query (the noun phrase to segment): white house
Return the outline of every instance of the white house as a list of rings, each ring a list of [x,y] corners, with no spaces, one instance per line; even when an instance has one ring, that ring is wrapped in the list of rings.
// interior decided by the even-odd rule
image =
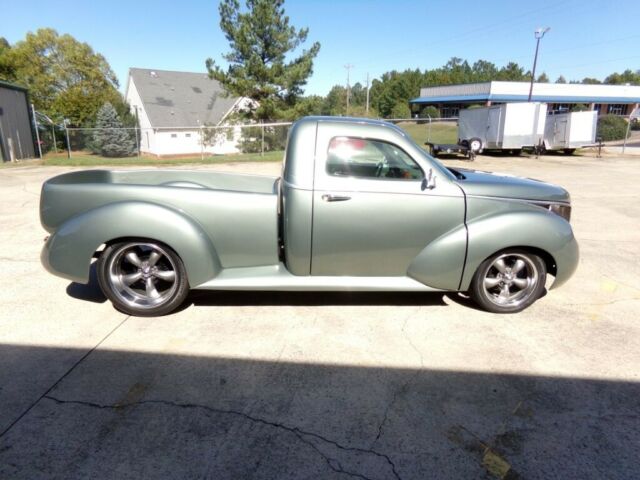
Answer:
[[[213,130],[207,127],[224,125],[224,121],[229,115],[245,106],[250,100],[240,97],[226,96],[220,83],[211,79],[204,73],[184,72],[130,68],[125,97],[133,113],[138,115],[141,136],[140,143],[140,152],[161,156],[199,155],[204,152],[212,154],[236,153],[240,129],[234,128],[231,134],[227,135],[228,130],[216,130],[217,135],[213,135]]]

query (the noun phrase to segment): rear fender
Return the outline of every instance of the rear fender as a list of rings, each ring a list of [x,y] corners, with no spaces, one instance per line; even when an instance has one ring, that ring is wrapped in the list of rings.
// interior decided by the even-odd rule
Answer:
[[[222,270],[218,256],[210,239],[195,220],[174,209],[147,202],[120,202],[106,205],[87,211],[64,222],[48,240],[43,249],[41,258],[44,266],[53,274],[81,283],[88,283],[91,259],[99,246],[112,240],[129,237],[152,239],[163,243],[175,250],[184,263],[191,288],[194,288],[216,276]]]

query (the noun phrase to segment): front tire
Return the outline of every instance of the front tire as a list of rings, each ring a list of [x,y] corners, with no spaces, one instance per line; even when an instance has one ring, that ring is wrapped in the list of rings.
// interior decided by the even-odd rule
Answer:
[[[517,249],[510,249],[498,253],[485,260],[478,268],[471,282],[470,294],[473,300],[485,310],[495,313],[516,313],[522,311],[536,301],[543,294],[546,278],[546,265],[542,258],[525,250]]]
[[[182,304],[189,291],[189,287],[185,267],[179,256],[169,247],[158,242],[148,241],[130,241],[110,245],[104,250],[97,263],[97,276],[100,287],[105,295],[117,309],[127,314],[137,316],[160,316],[172,312]]]

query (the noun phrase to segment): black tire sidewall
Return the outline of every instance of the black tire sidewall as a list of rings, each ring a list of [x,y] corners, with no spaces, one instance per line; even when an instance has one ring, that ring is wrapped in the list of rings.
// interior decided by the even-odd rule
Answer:
[[[144,317],[149,317],[162,316],[172,312],[181,306],[189,292],[189,285],[186,270],[182,261],[176,252],[167,245],[153,240],[131,240],[131,241],[115,243],[107,246],[98,259],[96,266],[96,270],[98,283],[103,293],[112,303],[117,310],[130,315]],[[178,282],[176,290],[169,300],[155,307],[149,308],[135,308],[123,302],[114,292],[108,278],[108,268],[107,266],[112,255],[123,246],[132,243],[152,243],[161,246],[170,256],[176,268],[176,282]]]

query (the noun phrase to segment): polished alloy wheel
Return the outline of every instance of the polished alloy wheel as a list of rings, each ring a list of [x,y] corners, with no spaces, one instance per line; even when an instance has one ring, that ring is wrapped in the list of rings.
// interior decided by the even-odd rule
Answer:
[[[162,305],[170,300],[178,288],[177,275],[177,268],[170,254],[159,245],[152,243],[136,243],[121,244],[110,256],[107,267],[107,279],[112,292],[120,301],[129,306],[139,309],[150,309]]]
[[[537,289],[541,276],[536,266],[527,255],[516,253],[507,253],[497,257],[485,272],[483,282],[483,290],[487,299],[498,306],[516,308],[528,301]]]

